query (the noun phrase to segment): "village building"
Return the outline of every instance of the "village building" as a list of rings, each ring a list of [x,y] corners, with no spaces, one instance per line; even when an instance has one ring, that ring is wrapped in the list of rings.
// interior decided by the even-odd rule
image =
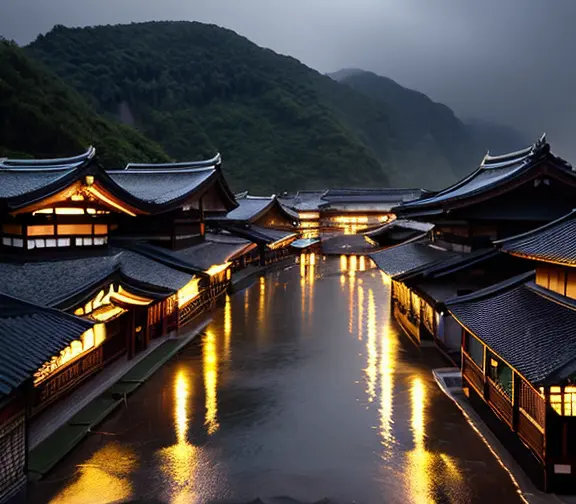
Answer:
[[[399,204],[419,198],[429,193],[421,189],[406,189],[387,188],[383,189],[334,189],[322,191],[300,191],[292,196],[283,196],[280,200],[282,204],[297,212],[300,222],[300,228],[305,238],[316,238],[321,235],[340,234],[351,235],[363,231],[379,227],[395,218],[391,209]]]
[[[417,220],[434,226],[426,235],[372,254],[371,257],[391,281],[393,313],[403,328],[417,343],[424,339],[434,339],[449,356],[457,361],[459,352],[459,329],[445,309],[443,302],[452,297],[465,294],[511,277],[527,268],[494,251],[493,241],[541,226],[571,210],[576,193],[576,173],[568,163],[551,153],[547,140],[543,137],[532,146],[521,151],[500,156],[486,156],[478,169],[458,183],[434,195],[405,203],[393,209],[399,219]]]
[[[291,245],[299,236],[297,214],[284,207],[274,195],[268,197],[254,196],[250,195],[246,192],[235,196],[238,206],[226,215],[209,218],[209,225],[216,231],[238,236],[257,244],[257,255],[246,255],[243,266],[252,263],[257,259],[262,266],[275,262],[286,257],[293,252]]]
[[[0,501],[5,501],[15,494],[26,482],[27,439],[26,424],[26,412],[36,375],[60,349],[73,345],[79,345],[93,335],[94,322],[53,309],[30,304],[0,293]]]
[[[573,492],[576,488],[576,270],[576,255],[573,238],[576,230],[576,211],[533,231],[495,243],[501,250],[535,270],[471,294],[447,301],[445,305],[462,329],[462,375],[465,388],[473,404],[486,416],[491,427],[505,441],[520,463],[542,488],[555,492]]]
[[[9,306],[16,302],[24,304],[26,313],[57,313],[62,315],[62,334],[54,324],[43,338],[36,339],[34,331],[25,327],[28,322],[34,323],[35,315],[18,318],[21,351],[45,344],[45,348],[35,354],[24,381],[30,384],[24,402],[17,400],[20,384],[9,375],[0,377],[0,391],[7,396],[1,401],[10,406],[10,414],[0,413],[0,447],[12,442],[12,419],[25,415],[26,425],[36,420],[56,401],[78,387],[109,363],[118,359],[130,359],[147,348],[151,340],[177,334],[178,329],[214,304],[228,290],[233,266],[245,263],[244,256],[253,253],[257,245],[243,238],[206,233],[207,219],[224,216],[238,206],[223,177],[220,156],[202,162],[159,164],[129,164],[122,170],[104,170],[97,161],[95,149],[91,149],[77,157],[47,160],[0,160],[0,294]],[[10,491],[15,480],[0,474],[0,494]],[[84,330],[68,338],[66,320],[71,320]],[[15,452],[1,451],[0,466],[10,465]],[[0,345],[13,345],[14,341],[3,338]],[[13,365],[8,362],[1,370],[10,370]],[[13,404],[19,404],[24,410],[15,411]],[[2,316],[13,312],[3,310]]]

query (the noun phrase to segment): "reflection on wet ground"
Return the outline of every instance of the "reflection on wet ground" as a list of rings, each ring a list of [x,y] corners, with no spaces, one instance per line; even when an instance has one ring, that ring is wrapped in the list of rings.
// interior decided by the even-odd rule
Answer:
[[[291,268],[268,275],[243,292],[227,298],[206,331],[129,399],[127,406],[110,418],[43,481],[30,487],[29,502],[80,503],[101,503],[126,501],[191,503],[227,500],[237,502],[288,496],[308,503],[328,497],[331,502],[383,503],[423,503],[520,502],[511,481],[450,400],[439,391],[431,375],[431,367],[446,365],[433,348],[417,349],[399,331],[389,314],[389,284],[368,259],[357,257],[324,260],[321,256],[305,255]]]

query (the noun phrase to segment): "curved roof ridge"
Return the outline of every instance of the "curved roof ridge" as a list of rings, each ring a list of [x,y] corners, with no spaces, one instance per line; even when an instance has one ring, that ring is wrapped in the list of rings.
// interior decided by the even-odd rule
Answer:
[[[199,173],[207,171],[216,171],[216,164],[211,166],[197,167],[188,167],[166,168],[145,168],[131,169],[111,170],[107,170],[107,173],[116,174],[162,174],[185,173]]]
[[[221,153],[218,153],[212,158],[204,160],[190,161],[166,163],[128,163],[123,170],[141,170],[173,168],[171,169],[213,167],[222,163]]]
[[[501,245],[511,244],[517,241],[523,240],[527,238],[535,236],[546,230],[550,229],[554,227],[559,224],[572,219],[576,217],[576,209],[573,209],[572,211],[564,215],[559,218],[545,224],[539,227],[513,236],[491,242],[495,245]],[[507,250],[503,247],[500,247],[505,251]]]
[[[534,271],[530,271],[515,276],[502,282],[492,285],[469,294],[452,298],[445,301],[446,306],[450,307],[450,306],[472,301],[476,301],[520,286],[521,285],[526,283],[534,277],[535,273]]]
[[[0,160],[3,167],[8,167],[16,169],[20,167],[25,168],[37,168],[46,167],[63,166],[75,164],[79,164],[91,159],[95,156],[96,151],[95,147],[91,146],[83,153],[76,156],[59,158],[45,159],[15,159],[5,158]]]
[[[486,154],[482,164],[490,163],[490,164],[505,160],[516,159],[521,158],[527,156],[533,151],[534,145],[530,145],[529,147],[526,147],[517,151],[515,151],[498,155],[492,156],[489,152]]]
[[[80,161],[70,164],[48,165],[44,165],[40,166],[30,165],[25,167],[6,165],[0,161],[0,171],[7,172],[27,172],[42,173],[62,171],[68,171],[73,170],[83,165],[84,165],[85,161]]]

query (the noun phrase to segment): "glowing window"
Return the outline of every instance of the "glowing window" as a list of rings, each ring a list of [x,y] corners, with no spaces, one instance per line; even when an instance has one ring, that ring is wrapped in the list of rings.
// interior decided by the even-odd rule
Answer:
[[[58,235],[92,235],[92,224],[62,224],[57,226],[58,231]]]
[[[61,247],[69,247],[71,244],[71,239],[69,238],[58,238],[58,246]]]
[[[44,248],[45,246],[45,240],[41,238],[35,240],[35,244],[36,248]]]
[[[55,247],[57,246],[57,242],[56,239],[47,239],[45,240],[46,244],[46,247]]]
[[[22,239],[18,238],[13,238],[12,242],[14,247],[23,247],[24,244]]]
[[[83,215],[84,213],[84,209],[82,208],[56,208],[54,212],[58,215]]]
[[[27,227],[27,232],[28,236],[49,236],[54,235],[54,225],[34,225]]]
[[[90,246],[94,243],[93,242],[92,238],[83,238],[83,245],[86,246]]]
[[[94,227],[94,234],[97,235],[104,235],[108,233],[108,226],[105,224],[96,224]]]
[[[35,244],[34,240],[27,240],[27,249],[33,249],[35,245]]]
[[[3,237],[2,240],[3,245],[10,246],[12,246],[12,239],[7,237]]]

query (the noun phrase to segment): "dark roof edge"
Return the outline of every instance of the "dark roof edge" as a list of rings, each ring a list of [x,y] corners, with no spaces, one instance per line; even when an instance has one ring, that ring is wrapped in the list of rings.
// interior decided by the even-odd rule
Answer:
[[[4,158],[0,159],[0,166],[3,166],[7,168],[15,168],[19,167],[26,168],[32,168],[37,167],[40,169],[44,166],[51,166],[53,167],[58,165],[65,166],[84,162],[91,159],[95,156],[96,151],[94,147],[90,146],[85,152],[79,155],[70,157],[46,159],[16,159]]]
[[[501,252],[497,249],[488,249],[486,250],[481,250],[467,254],[463,257],[457,258],[447,261],[445,266],[447,269],[440,267],[436,269],[432,267],[431,271],[424,273],[429,276],[429,274],[435,278],[441,278],[444,276],[451,274],[460,270],[496,256]]]
[[[562,295],[545,288],[538,285],[534,282],[530,282],[525,286],[537,294],[545,298],[550,301],[565,307],[572,310],[576,311],[576,300]]]
[[[138,170],[142,169],[143,170],[172,168],[176,169],[181,168],[205,168],[215,166],[221,164],[222,160],[219,152],[212,158],[203,160],[184,162],[162,163],[128,163],[123,170],[117,170],[121,171],[134,169]]]
[[[565,215],[557,219],[547,223],[539,227],[520,234],[505,238],[500,240],[496,240],[492,242],[495,245],[499,246],[503,251],[507,252],[507,250],[504,246],[511,244],[517,240],[525,239],[531,236],[534,236],[559,224],[569,220],[576,217],[576,209],[573,209],[572,211]]]
[[[519,286],[519,285],[524,284],[533,279],[535,275],[535,271],[530,271],[518,275],[504,281],[479,290],[473,293],[449,299],[444,302],[448,308],[455,305],[472,301],[477,301]]]
[[[73,320],[78,323],[85,325],[87,329],[91,328],[96,323],[94,321],[88,320],[66,312],[52,307],[38,305],[14,296],[13,296],[0,292],[0,298],[3,297],[8,298],[14,300],[30,309],[30,312],[46,312],[56,314],[61,317],[66,318],[69,320]]]

